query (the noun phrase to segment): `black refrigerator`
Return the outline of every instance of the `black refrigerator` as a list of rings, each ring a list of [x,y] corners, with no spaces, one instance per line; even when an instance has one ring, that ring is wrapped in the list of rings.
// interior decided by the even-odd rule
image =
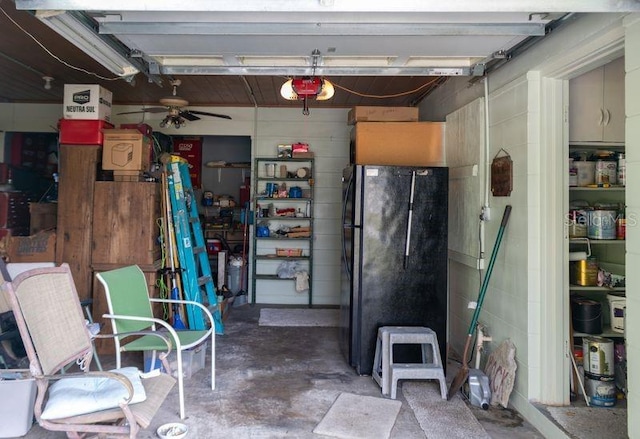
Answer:
[[[427,326],[436,332],[443,363],[445,358],[447,315],[447,249],[448,167],[423,167],[352,165],[343,171],[343,232],[342,243],[343,257],[341,281],[340,328],[341,348],[349,363],[361,375],[371,375],[378,328],[382,326]],[[408,351],[397,355],[409,357],[414,354]],[[414,362],[411,358],[401,362]]]

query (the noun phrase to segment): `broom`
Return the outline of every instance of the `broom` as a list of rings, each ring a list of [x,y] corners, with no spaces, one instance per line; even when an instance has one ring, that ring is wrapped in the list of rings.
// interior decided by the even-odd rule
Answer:
[[[497,255],[501,242],[510,214],[512,206],[508,204],[505,209],[490,259],[486,274],[483,280],[479,293],[477,303],[469,329],[463,353],[462,363],[461,367],[453,380],[448,393],[448,400],[462,387],[463,383],[467,380],[469,371],[468,365],[469,357],[469,351],[481,308],[488,286],[490,278]]]

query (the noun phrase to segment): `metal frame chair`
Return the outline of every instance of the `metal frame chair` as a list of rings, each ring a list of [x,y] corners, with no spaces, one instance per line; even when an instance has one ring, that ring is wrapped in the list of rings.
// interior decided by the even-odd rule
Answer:
[[[104,287],[108,305],[109,313],[102,316],[111,320],[116,350],[116,367],[121,367],[121,352],[132,351],[156,351],[163,348],[162,344],[157,338],[150,336],[143,336],[123,344],[124,339],[141,331],[156,331],[161,329],[169,334],[168,338],[173,344],[177,358],[177,375],[179,392],[180,418],[185,419],[184,382],[182,355],[183,351],[197,346],[210,339],[211,349],[211,389],[215,390],[215,326],[212,314],[205,306],[197,302],[191,301],[153,298],[149,296],[147,281],[143,271],[137,265],[133,265],[95,274],[97,278]],[[191,304],[201,309],[209,328],[205,330],[181,330],[177,331],[168,323],[153,316],[152,303],[159,303],[174,304]]]
[[[40,426],[47,430],[64,431],[71,438],[83,438],[87,433],[135,438],[140,428],[146,428],[174,385],[176,380],[168,374],[158,374],[154,377],[142,379],[146,398],[141,402],[130,404],[134,394],[132,382],[122,374],[113,372],[89,371],[93,349],[91,337],[85,321],[75,285],[68,263],[58,267],[38,268],[24,272],[2,286],[11,305],[30,363],[30,371],[35,379],[38,391],[34,409],[34,414]],[[127,391],[128,397],[107,401],[107,408],[87,413],[71,413],[62,406],[62,417],[42,419],[43,412],[52,402],[52,388],[61,382],[65,384],[80,383],[76,380],[94,381],[97,377],[120,382]],[[57,372],[64,366],[75,361],[80,368],[80,372],[61,374]],[[166,340],[167,351],[171,344]],[[103,398],[101,393],[95,398]]]

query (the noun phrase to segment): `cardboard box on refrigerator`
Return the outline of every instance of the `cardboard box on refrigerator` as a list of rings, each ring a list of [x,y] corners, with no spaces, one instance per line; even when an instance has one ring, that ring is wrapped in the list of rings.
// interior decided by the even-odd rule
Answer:
[[[136,129],[114,129],[110,130],[104,130],[102,166],[103,170],[124,171],[147,171],[150,165],[151,145],[150,139]]]
[[[358,122],[351,130],[351,163],[359,164],[409,166],[444,166],[444,144],[445,124],[441,122]]]
[[[111,121],[112,92],[98,85],[86,84],[64,84],[63,112],[63,119],[82,119]]]
[[[394,107],[372,106],[356,106],[351,109],[348,114],[348,124],[353,125],[359,122],[380,122],[384,121],[391,122],[418,122],[419,110],[417,107]]]

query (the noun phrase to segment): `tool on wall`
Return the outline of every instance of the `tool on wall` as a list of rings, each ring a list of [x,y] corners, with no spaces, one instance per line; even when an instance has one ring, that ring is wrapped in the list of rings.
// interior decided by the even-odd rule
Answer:
[[[407,268],[408,259],[409,255],[410,244],[412,221],[413,208],[415,188],[416,175],[416,171],[412,171],[409,206],[407,227],[406,236],[405,252],[403,264],[403,268]]]
[[[206,250],[206,245],[200,222],[198,209],[192,186],[187,162],[179,157],[171,155],[171,159],[166,165],[168,176],[168,189],[171,205],[176,246],[181,273],[184,299],[205,304],[201,288],[205,290],[208,306],[214,318],[216,333],[222,334],[224,330],[221,313],[218,306],[217,297]],[[205,329],[205,320],[202,314],[202,310],[193,305],[186,305],[189,328],[198,330]]]
[[[507,205],[505,208],[494,246],[486,273],[481,286],[476,306],[468,331],[464,349],[461,367],[453,380],[448,393],[448,400],[462,387],[463,383],[467,380],[469,372],[469,367],[468,367],[470,348],[474,331],[475,331],[481,309],[486,293],[495,262],[505,229],[512,209],[512,205]]]

